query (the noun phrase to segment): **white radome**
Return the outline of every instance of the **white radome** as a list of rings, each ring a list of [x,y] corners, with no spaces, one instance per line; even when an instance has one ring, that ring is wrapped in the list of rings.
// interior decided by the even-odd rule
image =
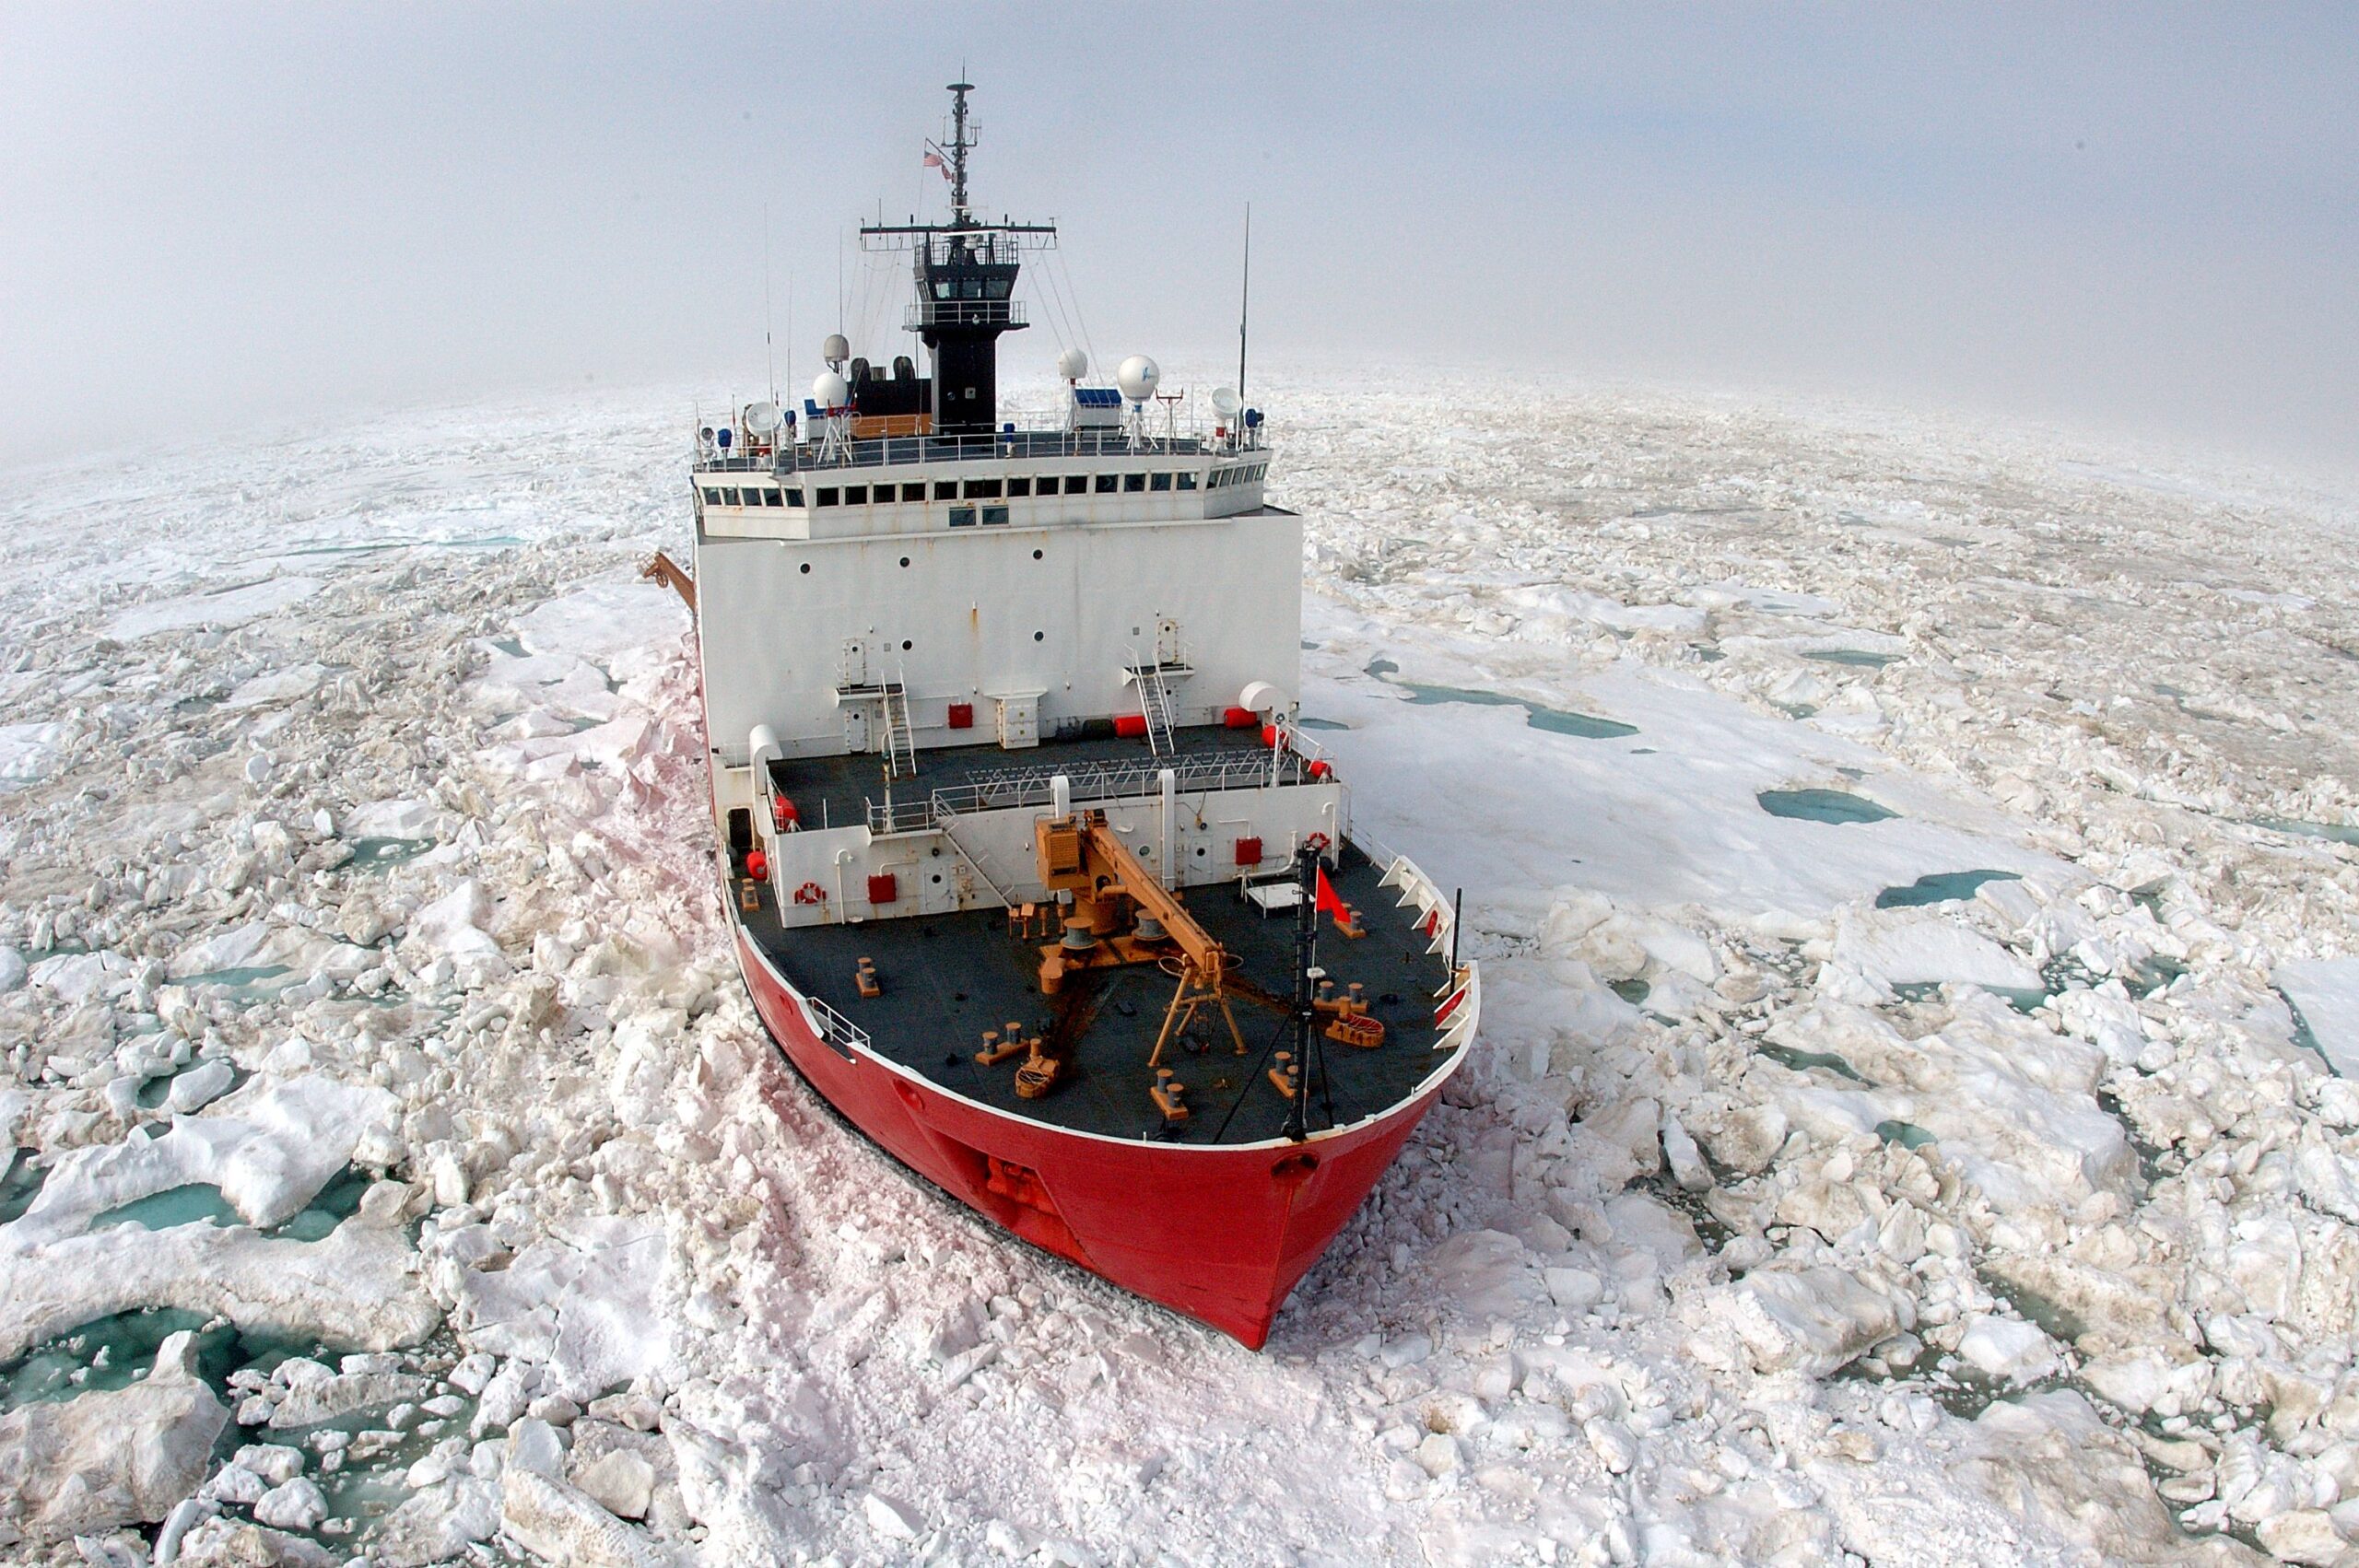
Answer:
[[[1086,374],[1088,364],[1088,356],[1079,348],[1067,348],[1057,357],[1056,367],[1058,376],[1069,381],[1077,381]]]
[[[822,359],[832,367],[839,366],[850,357],[850,345],[846,337],[840,333],[829,334],[824,341],[822,347]]]
[[[1154,395],[1160,380],[1160,369],[1152,358],[1143,355],[1133,355],[1124,359],[1118,368],[1116,374],[1117,385],[1122,396],[1131,403],[1142,404]]]
[[[1241,397],[1235,389],[1223,386],[1215,389],[1211,395],[1211,402],[1216,413],[1225,417],[1233,416],[1242,410]]]
[[[1238,706],[1259,714],[1268,714],[1285,707],[1285,692],[1272,683],[1257,680],[1247,685],[1239,694]]]
[[[749,404],[744,412],[745,427],[756,435],[767,436],[778,430],[782,423],[781,411],[777,404],[766,401]]]
[[[850,387],[845,379],[834,370],[823,372],[812,383],[812,399],[823,411],[842,408],[848,404]]]

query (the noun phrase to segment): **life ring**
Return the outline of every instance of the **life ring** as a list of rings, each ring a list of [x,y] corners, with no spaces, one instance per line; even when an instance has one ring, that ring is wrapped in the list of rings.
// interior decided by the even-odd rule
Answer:
[[[1322,854],[1329,849],[1332,842],[1328,835],[1321,832],[1313,832],[1305,840],[1305,846]]]
[[[793,893],[793,902],[798,905],[815,905],[824,903],[827,899],[827,894],[824,888],[816,882],[805,882]]]

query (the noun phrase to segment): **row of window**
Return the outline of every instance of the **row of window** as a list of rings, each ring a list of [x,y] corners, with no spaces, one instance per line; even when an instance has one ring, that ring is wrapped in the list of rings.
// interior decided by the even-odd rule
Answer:
[[[1027,476],[893,484],[812,486],[811,505],[822,507],[967,500],[970,501],[1088,494],[1193,492],[1199,487],[1199,474],[1191,471]],[[705,486],[702,492],[707,506],[803,507],[805,498],[803,487]],[[1217,488],[1262,477],[1266,463],[1214,471],[1210,487]],[[968,513],[966,523],[974,521],[971,507],[953,509],[950,526],[962,526],[959,511]],[[1005,507],[982,509],[1000,517],[984,516],[983,522],[1005,521]]]
[[[775,487],[724,487],[704,486],[702,492],[706,506],[727,506],[769,507],[799,506],[803,503],[799,490],[781,491]]]

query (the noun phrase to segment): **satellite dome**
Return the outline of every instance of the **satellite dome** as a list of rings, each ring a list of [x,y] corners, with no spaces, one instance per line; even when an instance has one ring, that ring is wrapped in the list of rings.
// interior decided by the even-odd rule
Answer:
[[[1056,366],[1058,376],[1069,381],[1076,381],[1087,373],[1088,358],[1086,353],[1076,347],[1064,349],[1058,357]]]
[[[822,342],[822,359],[831,366],[839,366],[850,357],[851,352],[849,342],[842,333],[832,333]]]
[[[841,375],[832,370],[820,373],[812,383],[812,399],[823,411],[842,408],[848,404],[850,390],[849,384]],[[840,338],[829,340],[839,343]]]
[[[1225,417],[1233,416],[1242,409],[1241,396],[1233,389],[1224,386],[1215,389],[1211,395],[1211,403],[1216,413]]]
[[[1265,714],[1284,708],[1287,702],[1282,690],[1271,683],[1257,680],[1248,684],[1240,692],[1238,705],[1251,711]]]
[[[1134,355],[1121,361],[1116,372],[1117,386],[1125,399],[1134,404],[1142,404],[1154,394],[1160,379],[1159,368],[1152,358],[1143,355]]]
[[[746,429],[757,436],[768,436],[777,431],[782,423],[781,411],[777,404],[766,401],[753,404],[747,406],[744,413],[744,423]]]

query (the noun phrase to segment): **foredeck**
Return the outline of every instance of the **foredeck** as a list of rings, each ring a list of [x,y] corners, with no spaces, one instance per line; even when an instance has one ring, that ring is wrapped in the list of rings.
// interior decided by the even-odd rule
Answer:
[[[1166,1051],[1193,1113],[1184,1124],[1167,1128],[1149,1094],[1155,1076],[1147,1062],[1174,992],[1175,979],[1151,964],[1095,970],[1067,980],[1055,998],[1039,992],[1040,936],[1019,940],[1001,910],[781,930],[767,888],[760,907],[741,916],[762,951],[796,989],[823,1000],[869,1035],[874,1049],[949,1091],[1028,1120],[1103,1136],[1190,1143],[1241,1143],[1282,1136],[1290,1107],[1266,1076],[1270,1051],[1289,1049],[1285,999],[1292,992],[1292,912],[1264,915],[1231,883],[1189,890],[1187,908],[1234,960],[1233,1007],[1249,1052],[1240,1058],[1215,1008],[1199,1012],[1183,1043]],[[1361,912],[1367,934],[1347,939],[1321,916],[1318,958],[1338,990],[1357,980],[1386,1034],[1381,1046],[1365,1050],[1321,1038],[1306,1076],[1309,1129],[1348,1125],[1400,1104],[1441,1064],[1433,1013],[1448,975],[1447,955],[1433,955],[1416,907],[1395,907],[1396,891],[1379,887],[1383,870],[1349,846],[1331,879],[1339,895]],[[985,1030],[1004,1031],[1011,1022],[1043,1037],[1066,1065],[1046,1097],[1025,1101],[1014,1090],[1018,1059],[986,1067],[974,1060]],[[863,1000],[851,978],[862,957],[874,960],[883,995]]]

